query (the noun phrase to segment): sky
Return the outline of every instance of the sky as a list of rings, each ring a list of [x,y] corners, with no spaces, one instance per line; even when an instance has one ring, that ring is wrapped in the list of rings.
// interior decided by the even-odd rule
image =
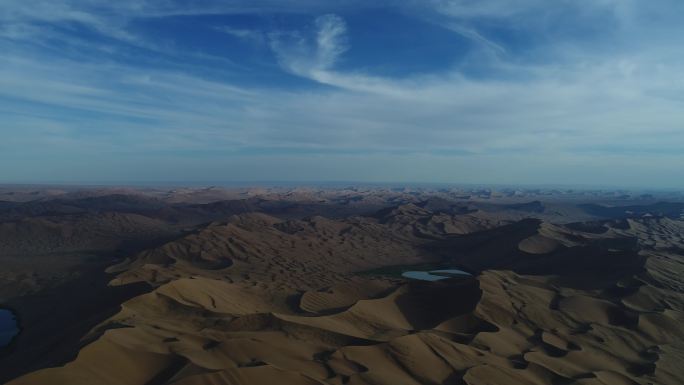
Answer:
[[[0,5],[0,183],[77,183],[282,181],[303,182],[326,181],[589,185],[682,188],[684,183],[684,5],[681,0],[285,0],[1,0]]]

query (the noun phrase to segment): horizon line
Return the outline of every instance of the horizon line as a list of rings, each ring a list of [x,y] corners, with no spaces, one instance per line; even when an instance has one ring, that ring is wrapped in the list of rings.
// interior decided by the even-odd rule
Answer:
[[[98,188],[148,188],[161,187],[168,188],[172,187],[179,188],[239,188],[262,187],[312,187],[341,186],[356,187],[365,186],[398,188],[402,187],[465,188],[512,188],[535,189],[555,189],[588,191],[593,190],[615,190],[665,192],[684,192],[684,187],[664,186],[651,187],[618,185],[602,185],[586,183],[567,184],[547,183],[495,183],[487,182],[483,183],[469,182],[424,182],[379,181],[375,182],[346,180],[299,181],[293,180],[257,180],[251,181],[237,180],[235,181],[60,181],[0,182],[0,187],[65,187]]]

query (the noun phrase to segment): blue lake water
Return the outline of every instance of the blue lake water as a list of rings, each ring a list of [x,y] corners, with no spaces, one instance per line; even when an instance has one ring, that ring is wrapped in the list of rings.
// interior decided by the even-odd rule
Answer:
[[[430,274],[429,272],[423,271],[409,271],[402,273],[402,277],[413,279],[427,281],[436,281],[446,279],[450,278],[449,277]]]
[[[438,275],[455,276],[469,276],[473,275],[465,271],[457,269],[445,269],[443,270],[434,270],[429,272],[432,274]]]
[[[409,271],[402,273],[402,277],[413,279],[427,281],[437,281],[460,276],[471,276],[471,274],[467,272],[461,270],[455,269],[446,269],[442,270],[422,271]]]
[[[10,311],[5,309],[0,309],[0,347],[3,347],[9,344],[19,331],[18,325],[14,314]]]

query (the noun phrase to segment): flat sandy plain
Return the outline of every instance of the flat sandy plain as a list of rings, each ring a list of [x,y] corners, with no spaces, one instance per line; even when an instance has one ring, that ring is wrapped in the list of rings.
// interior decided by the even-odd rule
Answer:
[[[371,385],[466,384],[473,385],[560,384],[609,385],[684,384],[684,196],[674,193],[657,195],[609,191],[592,191],[414,187],[256,188],[98,188],[7,186],[0,189],[0,306],[16,312],[22,332],[0,352],[0,382],[15,385],[73,385],[366,384]],[[401,271],[452,267],[470,272],[472,276],[429,282],[401,278]]]

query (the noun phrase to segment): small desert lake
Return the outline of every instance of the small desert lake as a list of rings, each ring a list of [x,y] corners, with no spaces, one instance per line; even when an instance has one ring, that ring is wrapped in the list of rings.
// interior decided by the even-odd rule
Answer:
[[[443,270],[417,271],[408,271],[401,273],[402,277],[419,280],[428,281],[437,281],[454,277],[460,277],[471,276],[471,274],[467,272],[461,270],[455,269],[445,269]]]
[[[11,311],[4,309],[0,309],[0,348],[5,346],[9,344],[12,340],[19,332],[17,321],[15,315]]]

